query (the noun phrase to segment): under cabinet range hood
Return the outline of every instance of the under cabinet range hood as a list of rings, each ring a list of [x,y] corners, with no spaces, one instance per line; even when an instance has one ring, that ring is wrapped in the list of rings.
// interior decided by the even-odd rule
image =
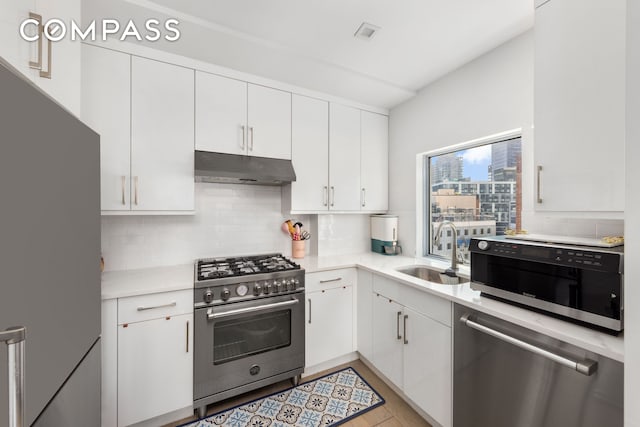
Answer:
[[[277,159],[201,151],[195,150],[195,178],[196,182],[227,183],[282,186],[296,180],[296,176],[290,160]]]

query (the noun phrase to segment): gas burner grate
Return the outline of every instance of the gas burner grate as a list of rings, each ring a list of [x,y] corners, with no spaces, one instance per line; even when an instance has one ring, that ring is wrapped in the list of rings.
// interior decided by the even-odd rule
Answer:
[[[229,277],[243,276],[247,275],[280,271],[297,270],[301,267],[280,254],[263,255],[232,258],[206,259],[197,261],[197,281]]]

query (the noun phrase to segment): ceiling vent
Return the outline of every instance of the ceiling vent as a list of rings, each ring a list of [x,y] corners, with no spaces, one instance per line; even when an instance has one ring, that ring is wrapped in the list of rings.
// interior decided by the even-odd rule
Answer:
[[[356,32],[354,33],[354,37],[359,38],[366,40],[371,40],[379,31],[381,27],[365,22],[363,22],[358,28]]]

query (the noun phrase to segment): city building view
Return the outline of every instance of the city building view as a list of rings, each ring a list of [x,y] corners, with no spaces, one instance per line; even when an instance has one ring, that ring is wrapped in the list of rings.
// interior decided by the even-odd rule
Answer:
[[[431,254],[450,256],[453,244],[457,244],[457,255],[459,261],[466,264],[470,263],[469,244],[472,237],[503,235],[510,229],[515,230],[520,229],[521,205],[521,138],[516,138],[433,157],[429,159],[430,196],[431,216],[430,220]],[[451,228],[447,227],[441,230],[439,245],[433,245],[433,234],[441,221],[451,221],[457,229],[457,234],[454,238]]]

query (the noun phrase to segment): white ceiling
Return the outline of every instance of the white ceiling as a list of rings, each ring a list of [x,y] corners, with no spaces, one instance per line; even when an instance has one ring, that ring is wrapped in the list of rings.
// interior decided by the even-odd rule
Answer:
[[[390,108],[415,95],[416,91],[445,74],[533,27],[533,0],[229,0],[83,0],[83,21],[104,18],[137,19],[174,17],[180,20],[181,39],[176,42],[156,42],[153,47],[249,73],[327,93],[374,106]],[[363,40],[352,36],[363,20],[382,28],[372,40]]]

